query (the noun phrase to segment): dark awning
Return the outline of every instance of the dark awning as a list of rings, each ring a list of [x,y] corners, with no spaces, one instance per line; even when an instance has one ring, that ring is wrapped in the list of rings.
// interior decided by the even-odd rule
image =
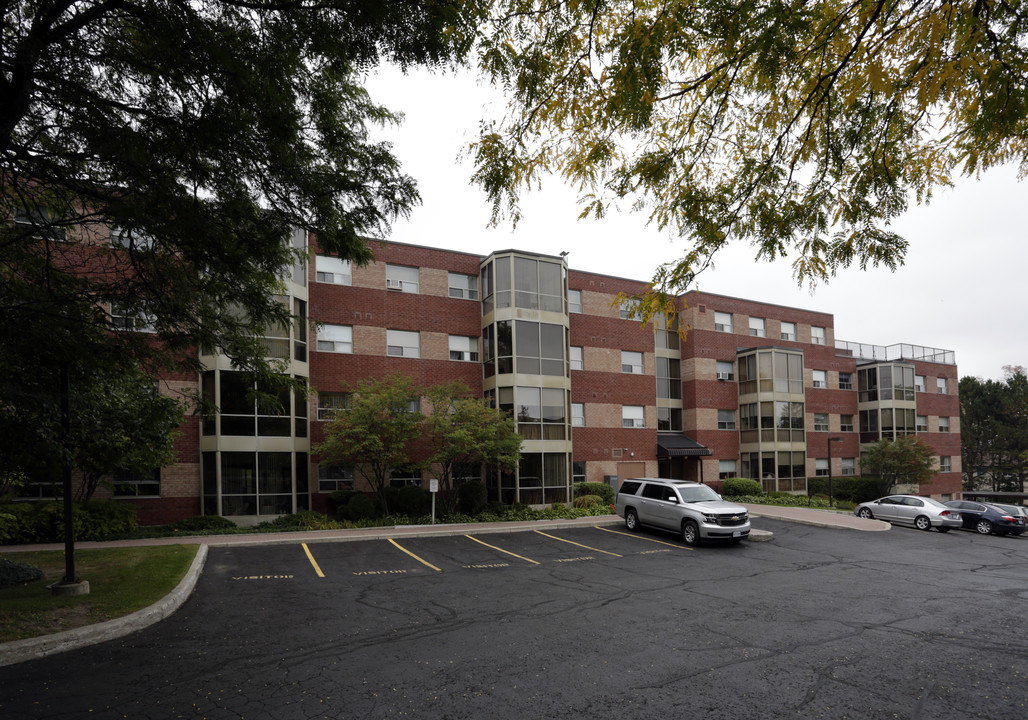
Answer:
[[[657,457],[710,456],[712,451],[684,434],[669,434],[667,435],[658,435],[657,446]]]

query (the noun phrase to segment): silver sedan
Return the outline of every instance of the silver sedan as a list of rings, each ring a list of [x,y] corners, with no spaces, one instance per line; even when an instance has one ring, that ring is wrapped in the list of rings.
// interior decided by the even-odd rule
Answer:
[[[856,515],[863,518],[876,519],[896,524],[908,525],[927,531],[934,527],[941,532],[946,532],[953,528],[959,528],[962,524],[960,513],[938,501],[929,498],[911,495],[891,495],[875,500],[859,504],[854,511]]]

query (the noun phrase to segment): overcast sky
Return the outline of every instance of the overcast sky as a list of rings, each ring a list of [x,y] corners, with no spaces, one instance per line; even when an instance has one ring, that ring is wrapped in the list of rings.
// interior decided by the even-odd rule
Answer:
[[[960,180],[955,188],[938,191],[930,206],[914,208],[893,225],[910,243],[905,265],[895,271],[847,269],[812,292],[792,280],[790,260],[755,264],[753,248],[738,243],[718,253],[714,268],[700,275],[698,290],[834,314],[836,339],[880,345],[907,343],[955,351],[959,374],[1002,380],[1004,365],[1028,365],[1028,334],[1025,267],[1028,253],[1020,201],[1028,187],[1018,183],[1015,168],[1004,168],[976,180]],[[575,192],[552,178],[543,187],[522,197],[523,218],[517,226],[487,227],[491,209],[483,192],[470,185],[472,159],[459,160],[460,151],[476,138],[480,119],[502,113],[495,92],[466,76],[440,75],[419,71],[406,76],[387,68],[368,82],[374,100],[407,116],[401,129],[376,133],[392,142],[405,171],[417,180],[422,201],[408,220],[397,221],[389,240],[482,254],[510,248],[550,254],[567,251],[569,268],[649,281],[658,265],[680,258],[685,244],[646,225],[645,215],[625,211],[600,220],[579,220]]]

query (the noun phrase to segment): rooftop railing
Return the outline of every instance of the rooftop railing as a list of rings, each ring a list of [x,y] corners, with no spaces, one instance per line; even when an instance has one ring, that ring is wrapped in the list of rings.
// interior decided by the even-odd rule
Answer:
[[[902,343],[886,346],[837,340],[835,344],[836,350],[841,350],[858,359],[877,361],[913,360],[951,365],[956,365],[954,351],[924,346]]]

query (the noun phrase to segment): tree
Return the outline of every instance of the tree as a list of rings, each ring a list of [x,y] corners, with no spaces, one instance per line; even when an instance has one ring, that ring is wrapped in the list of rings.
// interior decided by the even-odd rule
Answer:
[[[389,485],[391,469],[413,465],[413,446],[420,434],[423,415],[411,407],[421,398],[421,392],[407,375],[395,375],[383,380],[366,380],[359,383],[351,396],[349,408],[339,413],[325,428],[325,441],[315,448],[314,452],[323,456],[323,462],[355,465],[357,471],[372,487],[387,515],[389,511],[385,489]]]
[[[514,472],[518,467],[522,438],[517,433],[514,418],[504,416],[481,399],[470,397],[470,388],[459,382],[430,388],[425,392],[432,409],[425,419],[424,433],[432,452],[428,461],[440,466],[439,479],[446,512],[453,513],[456,508],[456,495],[454,483],[454,469],[463,466],[493,466],[503,471]]]
[[[882,481],[882,494],[888,494],[896,484],[918,484],[930,480],[936,472],[934,456],[934,449],[923,440],[915,436],[907,435],[893,440],[885,438],[870,446],[866,453],[861,455],[861,468],[864,473],[879,476]]]
[[[660,0],[621,0],[545,3],[528,0],[498,0],[481,55],[481,67],[510,93],[509,115],[501,122],[486,124],[475,147],[476,180],[492,198],[494,220],[518,217],[518,194],[551,172],[582,188],[582,216],[601,217],[621,201],[647,213],[652,223],[687,241],[681,258],[658,269],[641,308],[644,317],[663,306],[666,292],[682,292],[728,241],[752,242],[758,260],[791,256],[796,280],[814,285],[850,265],[895,267],[903,262],[908,242],[887,227],[912,201],[926,202],[957,173],[969,175],[1006,161],[1028,166],[1028,15],[1020,3],[889,0],[788,0],[776,3],[724,0],[671,3]]]
[[[150,371],[196,366],[195,346],[219,348],[239,365],[263,376],[274,373],[257,338],[271,323],[288,322],[292,309],[280,302],[281,277],[306,256],[293,240],[295,230],[315,232],[320,250],[362,263],[372,258],[364,237],[384,234],[395,217],[407,214],[418,198],[413,180],[402,173],[389,145],[371,140],[368,125],[396,122],[399,117],[373,102],[361,85],[363,75],[383,58],[401,65],[459,62],[468,49],[480,10],[475,0],[417,1],[329,0],[323,3],[210,0],[189,3],[50,0],[12,0],[3,3],[0,51],[0,344],[21,353],[82,367],[93,362],[79,335],[102,340]],[[122,333],[107,335],[114,306],[127,317],[145,319],[157,336]],[[39,405],[23,393],[28,403],[18,406],[5,394],[5,411],[31,419]],[[26,339],[26,326],[55,330]]]
[[[998,469],[997,425],[1002,407],[1003,384],[993,380],[984,381],[976,377],[968,376],[959,380],[961,451],[964,490],[974,491],[980,488],[982,484],[995,476]]]

